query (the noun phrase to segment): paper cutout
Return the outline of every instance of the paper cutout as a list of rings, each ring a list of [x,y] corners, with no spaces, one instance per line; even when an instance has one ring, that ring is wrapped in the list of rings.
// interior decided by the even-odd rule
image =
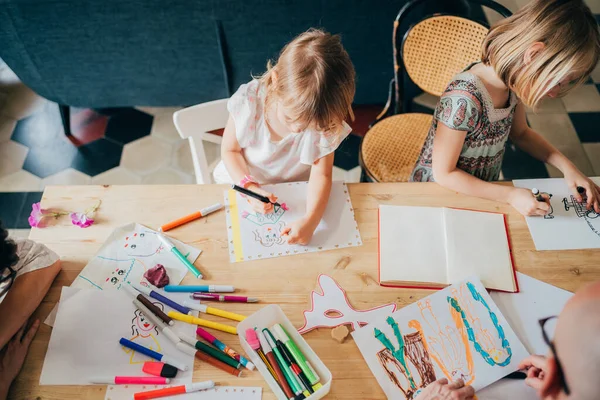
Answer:
[[[341,182],[334,182],[326,211],[308,246],[288,245],[286,237],[282,235],[284,228],[293,222],[303,217],[306,209],[306,200],[308,187],[307,182],[299,182],[264,186],[265,190],[275,193],[283,202],[284,198],[289,209],[279,208],[276,212],[265,215],[254,212],[245,198],[239,193],[233,190],[225,191],[226,219],[227,223],[230,257],[230,262],[236,262],[292,255],[362,245],[360,234],[355,219],[346,184]]]
[[[172,396],[162,397],[161,400],[261,400],[262,396],[262,387],[215,386],[213,389],[205,390],[197,392],[182,394]],[[146,390],[155,390],[154,386],[143,389],[138,385],[130,385],[130,387],[120,386],[113,386],[111,390],[107,390],[105,400],[131,400],[134,393]],[[171,384],[164,387],[171,387]],[[159,388],[164,386],[156,386]]]
[[[123,282],[136,283],[149,287],[149,283],[143,275],[149,269],[158,264],[164,265],[172,285],[179,284],[188,270],[174,254],[166,250],[156,235],[156,232],[140,224],[133,223],[121,227],[114,230],[97,253],[82,270],[72,283],[71,288],[93,288],[102,290],[113,289],[120,289]],[[172,238],[171,240],[180,251],[193,264],[202,251]],[[56,305],[44,323],[52,326],[56,315]]]
[[[480,281],[476,278],[471,278],[466,281],[453,285],[384,317],[355,331],[352,335],[363,356],[388,398],[401,399],[413,399],[431,382],[444,377],[451,381],[460,378],[478,390],[517,370],[518,364],[528,353],[491,299]]]
[[[354,309],[349,302],[346,294],[342,287],[331,277],[322,273],[317,280],[321,293],[314,291],[311,292],[311,309],[303,312],[305,321],[303,326],[297,331],[302,335],[318,327],[334,328],[341,325],[350,324],[355,331],[361,326],[379,320],[385,316],[393,313],[396,309],[396,304],[392,303],[362,311]]]
[[[131,339],[140,344],[160,351],[186,363],[189,367],[189,371],[179,371],[173,383],[182,384],[191,382],[194,360],[193,356],[180,352],[170,340],[158,332],[153,325],[146,320],[132,302],[132,296],[123,291],[84,289],[63,287],[59,308],[41,373],[40,385],[88,385],[91,378],[105,376],[141,376],[142,362],[154,361],[146,356],[122,347],[119,343],[121,337]],[[177,321],[172,329],[193,337],[195,333],[195,326]],[[169,293],[175,301],[182,301],[188,296],[183,293]]]
[[[518,180],[512,181],[515,187],[531,189],[535,187],[541,192],[551,195],[551,213],[544,218],[534,217],[525,217],[537,250],[555,250],[578,249],[600,248],[600,215],[593,210],[587,210],[585,203],[578,203],[562,178],[542,179]],[[600,186],[600,177],[591,178],[596,184]]]

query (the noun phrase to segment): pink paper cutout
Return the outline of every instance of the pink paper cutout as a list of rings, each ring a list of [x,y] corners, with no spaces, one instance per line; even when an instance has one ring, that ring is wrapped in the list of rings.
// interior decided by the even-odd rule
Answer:
[[[314,291],[311,292],[311,309],[303,311],[304,319],[304,325],[298,329],[299,334],[304,334],[316,328],[334,328],[341,325],[350,324],[354,330],[361,326],[381,319],[396,311],[396,303],[387,304],[366,310],[355,310],[349,302],[345,290],[331,277],[324,274],[320,274],[317,280],[321,293]],[[328,312],[335,312],[341,314],[336,316],[327,316]]]

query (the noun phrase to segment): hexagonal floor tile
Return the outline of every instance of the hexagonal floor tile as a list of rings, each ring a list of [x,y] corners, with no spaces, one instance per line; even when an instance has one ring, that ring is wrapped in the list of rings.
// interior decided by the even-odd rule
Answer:
[[[121,165],[131,171],[140,175],[146,175],[156,171],[170,163],[172,149],[171,145],[159,139],[150,136],[125,145],[122,158]]]
[[[30,148],[41,147],[45,147],[53,145],[56,141],[65,139],[63,126],[61,120],[58,105],[54,103],[47,102],[41,109],[25,119],[18,121],[12,136],[12,140],[20,143]]]
[[[118,113],[110,118],[106,128],[105,137],[112,139],[116,142],[124,145],[149,135],[152,127],[153,116],[132,108],[126,111]]]
[[[44,186],[51,185],[86,185],[91,183],[91,177],[81,172],[71,168],[69,168],[58,173],[45,178],[42,182]]]
[[[0,191],[9,192],[16,192],[37,191],[42,188],[41,182],[43,181],[38,177],[24,170],[21,170],[17,172],[0,178]]]
[[[30,149],[24,164],[22,168],[41,178],[45,178],[66,169],[70,167],[73,160],[78,151],[76,147],[64,137],[54,141],[43,147],[36,146]]]
[[[36,113],[50,102],[37,94],[32,90],[19,81],[19,83],[11,86],[11,88],[1,113],[18,120],[28,117]]]
[[[127,185],[140,184],[142,178],[138,175],[122,167],[117,167],[110,170],[100,174],[92,178],[92,184],[97,185]]]
[[[173,163],[172,165],[184,172],[190,174],[194,175],[195,173],[193,162],[191,154],[190,147],[188,140],[183,140],[175,145],[175,149],[173,159]]]
[[[178,142],[183,140],[178,133],[176,128],[173,122],[173,112],[160,112],[162,113],[155,114],[152,126],[150,135],[166,141],[171,143]]]
[[[28,148],[16,142],[10,140],[0,144],[0,177],[12,174],[21,170],[28,153]]]
[[[90,176],[95,176],[112,168],[119,166],[123,149],[120,144],[108,139],[100,139],[79,147],[77,154],[74,158],[71,167]]]
[[[185,173],[170,167],[162,168],[161,169],[146,176],[142,180],[142,184],[189,184],[193,183],[194,179],[192,175]]]
[[[6,116],[0,115],[0,143],[4,142],[10,139],[15,128],[17,121],[11,118]]]

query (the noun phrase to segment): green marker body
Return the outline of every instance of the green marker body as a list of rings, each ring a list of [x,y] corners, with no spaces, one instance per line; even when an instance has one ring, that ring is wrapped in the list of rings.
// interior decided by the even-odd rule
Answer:
[[[277,324],[274,327],[275,331],[280,337],[281,340],[292,355],[294,359],[300,368],[312,385],[317,384],[320,380],[320,379],[307,364],[305,357],[297,346],[285,331],[281,325]]]
[[[219,351],[199,341],[196,341],[195,348],[233,367],[238,369],[241,367],[240,363],[226,355],[226,354]]]
[[[283,357],[278,349],[270,331],[266,328],[264,328],[263,333],[271,346],[273,351],[282,370],[286,376],[286,378],[291,388],[295,395],[302,393],[302,388],[298,384],[290,368],[285,361]]]

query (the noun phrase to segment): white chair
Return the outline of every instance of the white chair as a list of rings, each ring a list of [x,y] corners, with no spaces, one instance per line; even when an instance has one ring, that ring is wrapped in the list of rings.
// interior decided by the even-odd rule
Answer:
[[[174,124],[180,136],[189,141],[196,178],[197,184],[205,184],[213,182],[211,172],[219,161],[219,158],[209,166],[207,162],[203,141],[205,140],[220,145],[222,142],[222,137],[209,131],[225,128],[228,118],[227,103],[228,99],[221,99],[192,106],[178,111],[173,114],[173,118]]]

